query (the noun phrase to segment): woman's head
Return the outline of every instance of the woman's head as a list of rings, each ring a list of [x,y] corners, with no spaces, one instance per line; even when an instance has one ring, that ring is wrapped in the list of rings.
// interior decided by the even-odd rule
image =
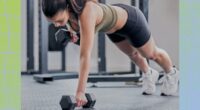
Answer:
[[[44,14],[50,22],[55,23],[53,24],[57,27],[66,25],[67,22],[69,18],[69,9],[68,11],[69,3],[68,5],[67,0],[42,0],[42,9]]]

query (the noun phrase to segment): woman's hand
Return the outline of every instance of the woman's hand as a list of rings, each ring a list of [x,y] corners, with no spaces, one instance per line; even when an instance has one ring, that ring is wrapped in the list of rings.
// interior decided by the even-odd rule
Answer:
[[[71,38],[71,42],[74,43],[76,43],[77,42],[79,38],[75,33],[71,32],[70,34]]]
[[[81,92],[77,92],[76,95],[76,99],[77,107],[80,107],[86,104],[87,102],[87,100],[85,96],[85,93]]]

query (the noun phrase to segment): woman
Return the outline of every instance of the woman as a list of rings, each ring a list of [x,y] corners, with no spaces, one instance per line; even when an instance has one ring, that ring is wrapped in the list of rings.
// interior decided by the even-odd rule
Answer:
[[[142,12],[138,9],[134,7],[122,4],[118,4],[112,5],[101,4],[94,0],[42,0],[42,7],[44,14],[50,22],[54,23],[55,27],[64,26],[69,23],[68,27],[72,31],[80,32],[80,69],[79,80],[76,94],[77,106],[83,106],[87,101],[84,95],[90,66],[90,61],[91,53],[94,41],[94,37],[96,32],[105,32],[108,36],[110,40],[114,42],[117,47],[122,51],[142,70],[143,74],[143,95],[149,95],[154,93],[156,89],[155,83],[157,80],[159,75],[157,71],[149,67],[147,62],[145,58],[153,60],[164,69],[165,73],[165,79],[161,91],[161,95],[173,95],[177,91],[178,87],[178,77],[179,71],[173,67],[171,60],[168,54],[163,50],[157,47],[151,34],[146,20]],[[72,37],[72,41],[75,42],[78,40]]]

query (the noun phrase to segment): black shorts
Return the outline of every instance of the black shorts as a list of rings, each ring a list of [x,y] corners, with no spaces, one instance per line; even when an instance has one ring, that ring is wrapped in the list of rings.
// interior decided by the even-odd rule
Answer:
[[[136,7],[123,4],[114,4],[114,6],[118,6],[126,10],[128,14],[128,18],[126,23],[122,29],[118,30],[115,32],[111,34],[107,34],[109,38],[112,42],[117,43],[122,41],[126,39],[128,39],[133,46],[137,48],[138,48],[142,46],[150,39],[151,33],[149,29],[147,21],[145,17],[141,11],[137,8]]]

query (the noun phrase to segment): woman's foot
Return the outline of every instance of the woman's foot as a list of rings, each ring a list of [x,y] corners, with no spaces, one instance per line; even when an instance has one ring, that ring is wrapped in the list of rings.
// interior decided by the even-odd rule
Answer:
[[[143,79],[142,77],[143,81],[142,87],[143,89],[143,93],[141,94],[145,95],[149,95],[153,94],[156,90],[156,85],[155,85],[157,80],[158,80],[159,75],[158,71],[154,70],[155,69],[150,68],[148,72],[143,74]]]
[[[166,96],[175,95],[176,94],[178,90],[179,80],[179,71],[175,68],[172,69],[174,70],[169,73],[164,75],[166,76],[162,77],[165,78],[163,80],[163,84],[161,90],[161,96]]]

